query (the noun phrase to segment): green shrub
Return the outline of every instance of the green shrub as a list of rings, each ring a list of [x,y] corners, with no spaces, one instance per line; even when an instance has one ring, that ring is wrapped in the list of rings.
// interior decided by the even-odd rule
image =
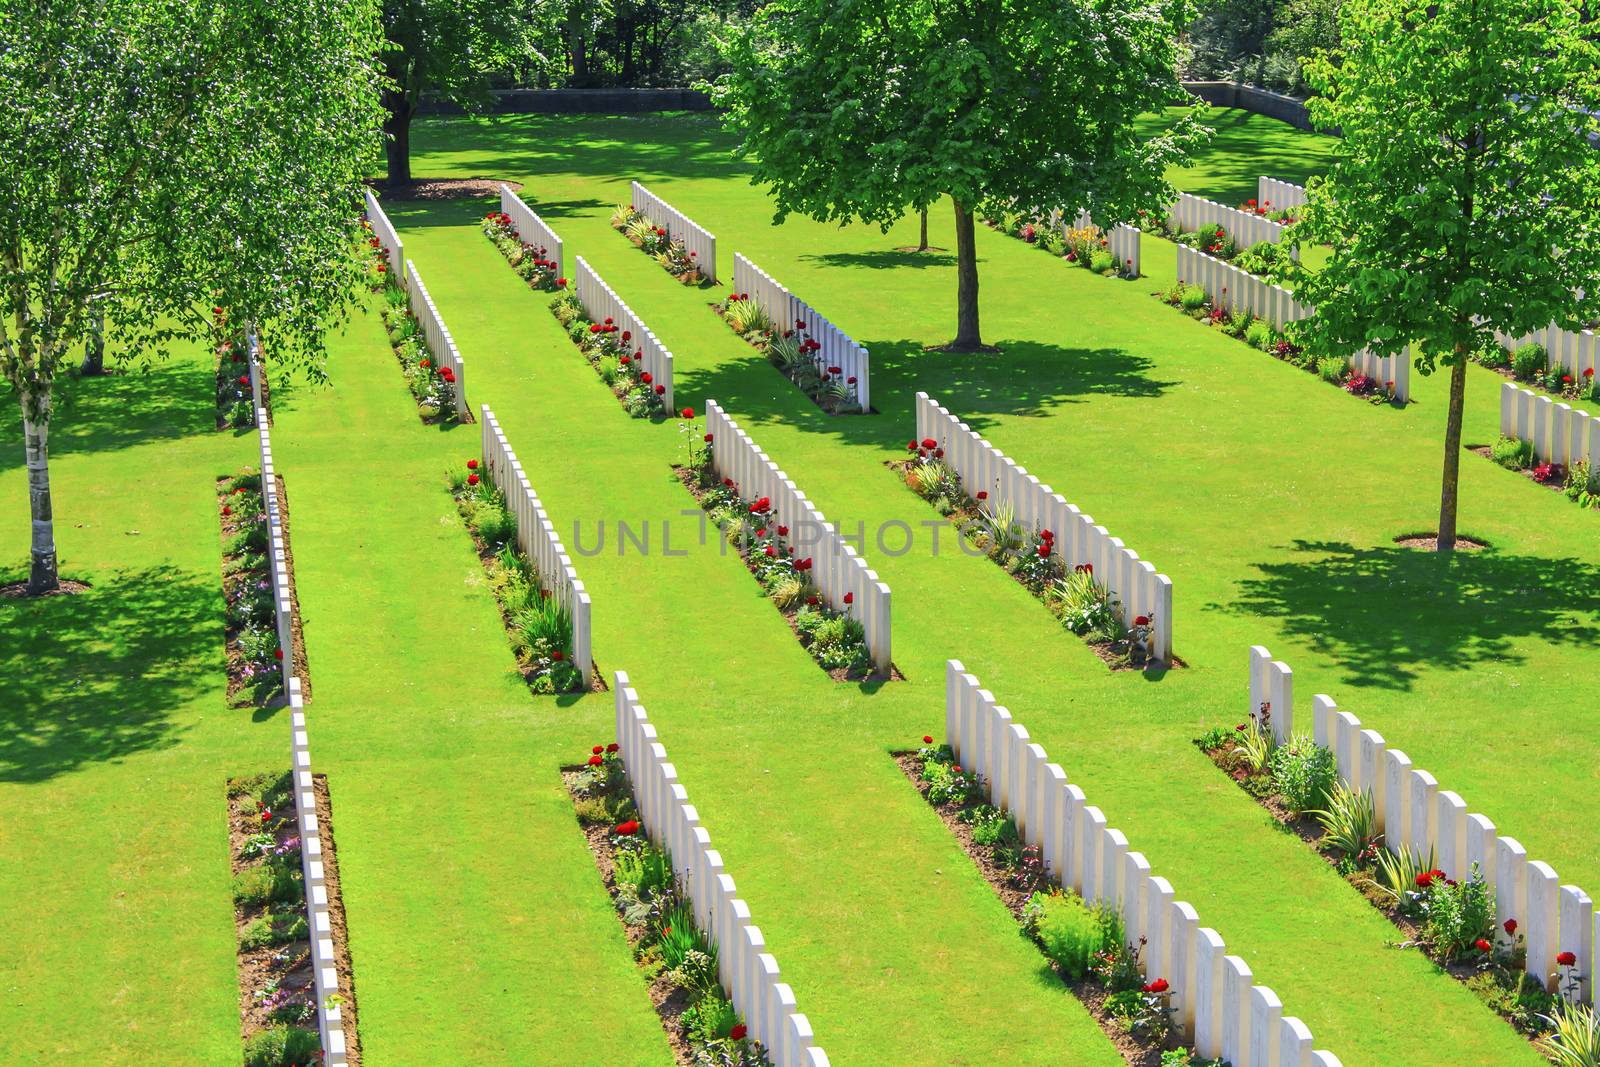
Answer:
[[[1554,1030],[1542,1043],[1542,1048],[1558,1067],[1600,1067],[1600,1018],[1590,1006],[1575,1005],[1562,1001],[1557,1003],[1555,1013],[1544,1016],[1544,1021]]]
[[[1474,866],[1471,876],[1452,885],[1447,879],[1435,877],[1428,887],[1425,904],[1426,918],[1421,936],[1422,941],[1447,962],[1475,953],[1474,943],[1479,939],[1492,937],[1496,916],[1495,905],[1484,879]]]
[[[1336,763],[1333,751],[1316,745],[1307,735],[1295,735],[1289,743],[1276,749],[1268,760],[1274,787],[1287,807],[1297,815],[1326,806],[1338,781]]]
[[[1491,454],[1494,461],[1504,467],[1514,470],[1525,470],[1532,466],[1534,461],[1534,449],[1531,441],[1522,441],[1515,438],[1502,436],[1491,448]]]
[[[1514,376],[1520,380],[1529,381],[1544,373],[1548,365],[1548,358],[1544,346],[1531,342],[1518,347],[1512,354],[1511,360]]]
[[[1207,296],[1204,289],[1195,285],[1185,285],[1179,293],[1179,301],[1184,310],[1193,312],[1201,308],[1207,303]]]
[[[1116,258],[1108,251],[1101,250],[1092,254],[1089,265],[1093,272],[1102,274],[1112,270],[1116,267]]]
[[[240,934],[240,947],[246,950],[287,943],[307,938],[308,928],[306,918],[302,912],[295,910],[273,913],[265,913],[252,920]]]
[[[1006,844],[1016,840],[1018,835],[1014,824],[1001,810],[989,805],[981,805],[962,814],[970,822],[974,844],[985,846],[992,846]]]
[[[1270,348],[1274,340],[1274,332],[1270,322],[1258,319],[1247,327],[1244,334],[1245,341],[1253,347],[1260,349],[1264,351]]]
[[[237,903],[248,905],[262,905],[272,902],[285,902],[303,899],[301,871],[280,862],[272,862],[243,870],[233,880],[233,895]]]
[[[311,1064],[321,1050],[318,1032],[297,1028],[277,1027],[255,1034],[245,1042],[243,1055],[244,1067],[287,1067]]]
[[[656,931],[665,968],[670,971],[681,967],[691,950],[709,954],[709,949],[696,927],[693,911],[687,905],[680,903],[674,905],[660,916]]]
[[[1029,932],[1036,938],[1046,954],[1070,979],[1079,980],[1085,977],[1095,956],[1117,942],[1120,932],[1113,916],[1102,908],[1091,907],[1075,894],[1053,892],[1048,894],[1034,893],[1025,908],[1024,921]]]
[[[1507,1018],[1523,1033],[1540,1031],[1548,1025],[1542,1017],[1551,1014],[1558,1000],[1521,968],[1495,967],[1473,975],[1466,980],[1467,987],[1481,1000],[1498,1013]]]
[[[493,502],[481,502],[473,508],[473,521],[479,535],[490,547],[498,547],[512,542],[516,535],[516,519],[499,501]]]
[[[705,995],[687,1010],[682,1017],[682,1022],[691,1042],[707,1043],[727,1038],[738,1021],[737,1010],[718,992]]]
[[[1236,731],[1222,726],[1217,726],[1209,729],[1201,737],[1197,739],[1197,743],[1201,750],[1208,753],[1216,751],[1224,747],[1233,740]]]
[[[614,861],[614,880],[619,886],[624,885],[632,887],[636,896],[646,897],[658,894],[672,883],[672,869],[667,853],[648,845],[641,849],[618,851]]]
[[[1336,356],[1326,356],[1316,359],[1316,371],[1323,380],[1335,384],[1342,383],[1346,374],[1347,364],[1343,358]]]
[[[1564,490],[1567,497],[1585,508],[1600,508],[1600,479],[1592,475],[1589,460],[1581,460],[1569,468]]]

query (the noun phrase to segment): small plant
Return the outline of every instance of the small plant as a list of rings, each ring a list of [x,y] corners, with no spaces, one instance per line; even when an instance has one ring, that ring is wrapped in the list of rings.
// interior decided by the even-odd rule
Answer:
[[[1120,939],[1120,925],[1106,908],[1088,906],[1078,894],[1067,892],[1034,893],[1025,906],[1023,917],[1024,928],[1038,942],[1045,953],[1069,979],[1076,981],[1086,977],[1094,960]]]
[[[1337,356],[1324,356],[1317,360],[1317,373],[1323,380],[1333,384],[1342,384],[1348,371],[1347,361]]]
[[[1564,488],[1565,495],[1581,507],[1593,509],[1600,508],[1600,476],[1592,475],[1589,460],[1582,460],[1572,465],[1568,471]]]
[[[1501,436],[1491,448],[1491,457],[1497,464],[1512,470],[1526,470],[1534,465],[1534,448],[1531,440],[1519,440],[1513,437]]]
[[[1212,753],[1228,747],[1234,742],[1234,731],[1222,726],[1216,726],[1207,730],[1196,742],[1203,752]]]
[[[1185,311],[1194,312],[1204,307],[1208,299],[1204,289],[1196,285],[1186,285],[1181,288],[1178,297],[1178,302]]]
[[[1327,806],[1338,782],[1336,762],[1332,751],[1315,744],[1309,736],[1297,733],[1287,744],[1280,746],[1269,761],[1274,786],[1288,809],[1298,815]]]
[[[1274,331],[1270,323],[1264,320],[1257,319],[1248,326],[1244,333],[1244,340],[1253,347],[1264,351],[1269,349],[1275,339]]]
[[[1337,850],[1348,864],[1361,868],[1374,861],[1379,836],[1372,792],[1366,790],[1356,791],[1337,781],[1328,795],[1327,807],[1313,811],[1323,828],[1324,834],[1321,844],[1324,849]]]
[[[1558,1067],[1600,1067],[1600,1020],[1592,1007],[1573,1004],[1562,1001],[1557,1003],[1554,1013],[1543,1017],[1553,1031],[1541,1041],[1541,1047]]]
[[[1532,381],[1543,374],[1548,366],[1548,356],[1544,346],[1530,342],[1515,349],[1511,357],[1511,363],[1514,376],[1519,380]]]
[[[312,1063],[320,1054],[320,1038],[316,1031],[287,1027],[276,1027],[255,1034],[245,1041],[243,1053],[244,1067],[303,1067]]]

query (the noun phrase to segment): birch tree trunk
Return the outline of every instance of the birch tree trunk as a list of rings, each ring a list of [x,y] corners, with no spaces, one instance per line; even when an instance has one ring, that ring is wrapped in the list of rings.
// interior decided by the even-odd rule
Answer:
[[[35,421],[27,415],[32,405],[30,396],[24,395],[23,400],[26,469],[28,477],[32,529],[31,552],[31,567],[27,590],[29,595],[38,595],[59,588],[56,550],[53,541],[53,520],[48,465],[48,421]],[[44,401],[43,410],[48,411],[48,401]]]

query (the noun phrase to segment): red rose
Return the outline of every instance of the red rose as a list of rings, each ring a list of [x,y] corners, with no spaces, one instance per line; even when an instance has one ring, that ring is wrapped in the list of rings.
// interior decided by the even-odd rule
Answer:
[[[648,372],[646,372],[641,375],[641,381],[645,384],[651,384],[653,381],[653,376]]]
[[[604,325],[612,325],[614,321],[612,317],[608,317],[604,319]]]
[[[478,460],[474,459],[469,459],[466,465],[469,470],[476,470],[478,466]]]
[[[1514,936],[1518,926],[1518,922],[1513,917],[1505,921],[1503,926],[1508,936]]]
[[[776,553],[776,548],[770,545],[765,547],[765,554],[769,557],[775,557]]]
[[[713,434],[709,433],[703,434],[703,441],[706,443],[711,443],[713,440]]]
[[[558,288],[562,288],[566,287],[567,283],[567,279],[563,277],[559,277],[556,281]]]
[[[853,385],[857,383],[857,378],[854,376],[850,376],[847,380],[847,384]]]
[[[842,368],[837,366],[832,366],[828,368],[830,374],[837,375],[842,374]]]
[[[918,449],[918,445],[916,441],[912,441],[907,443],[907,451],[915,451]]]
[[[1492,947],[1488,940],[1480,938],[1474,942],[1474,946],[1478,951],[1486,953],[1490,952]]]
[[[788,536],[788,527],[781,525],[777,528],[777,532],[780,537]]]
[[[747,1032],[747,1027],[743,1024],[737,1024],[730,1029],[730,1038],[735,1041],[742,1040],[746,1037]]]
[[[685,407],[680,411],[680,416],[685,419],[692,419],[694,416],[693,408]]]
[[[623,331],[621,335],[621,340],[624,342],[631,340],[631,331]]]
[[[470,486],[474,486],[478,485],[480,480],[478,474],[470,474],[467,479],[467,481]]]
[[[976,495],[976,499],[979,501],[983,501],[987,499],[988,495],[986,491],[979,491]]]
[[[935,458],[943,458],[944,454],[944,450],[941,448],[935,449],[933,454]]]
[[[594,755],[589,758],[588,763],[591,766],[599,766],[603,764],[603,757],[598,755]]]
[[[923,735],[923,744],[931,744],[933,741],[932,735]]]
[[[664,395],[665,391],[665,385],[657,385],[655,388],[655,393],[659,396]]]
[[[1136,626],[1147,626],[1150,622],[1149,617],[1144,615],[1138,615],[1134,621]]]
[[[231,515],[231,506],[224,505],[222,509],[222,514],[226,516],[227,515]]]
[[[1050,548],[1048,544],[1042,544],[1038,546],[1037,555],[1041,558],[1047,558],[1050,554]]]
[[[629,820],[619,824],[614,829],[615,833],[621,836],[630,836],[638,832],[640,825],[636,820]]]
[[[283,657],[283,653],[281,648],[274,651],[274,658],[279,661],[282,661]]]
[[[1416,876],[1415,883],[1419,888],[1427,888],[1431,886],[1433,879],[1431,872],[1423,872]]]
[[[598,334],[602,328],[600,324],[591,324],[589,331],[592,334]]]
[[[556,662],[564,661],[565,657],[564,652],[558,650],[552,653],[552,659]]]
[[[819,602],[819,598],[815,596],[809,596],[807,599],[807,604],[813,606],[817,605]]]
[[[1161,993],[1166,992],[1169,988],[1169,984],[1165,978],[1159,978],[1154,981],[1143,986],[1143,992],[1148,993]]]
[[[238,380],[240,385],[249,386],[249,380],[248,376],[241,376]]]
[[[1557,955],[1556,961],[1559,966],[1570,967],[1575,966],[1577,962],[1576,954],[1570,951],[1563,951]]]
[[[620,745],[615,742],[606,745],[606,752],[614,754],[620,750]]]
[[[852,592],[847,592],[843,598],[843,602],[847,605],[853,604],[854,597]]]
[[[931,438],[922,439],[921,447],[932,450],[937,447],[937,443],[935,439]]]
[[[592,747],[592,753],[598,755],[604,751],[604,746],[600,745],[596,745]]]

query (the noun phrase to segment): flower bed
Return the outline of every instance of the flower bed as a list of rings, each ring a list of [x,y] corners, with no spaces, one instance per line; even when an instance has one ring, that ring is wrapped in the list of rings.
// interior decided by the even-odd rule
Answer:
[[[1506,349],[1497,344],[1470,354],[1472,360],[1512,380],[1541,390],[1570,403],[1600,405],[1600,383],[1593,368],[1588,368],[1576,375],[1562,365],[1551,367],[1546,348],[1534,341],[1512,349]]]
[[[861,414],[857,377],[846,374],[841,366],[821,366],[814,354],[823,347],[816,339],[809,337],[806,324],[800,319],[780,330],[765,310],[745,294],[730,292],[724,300],[712,304],[713,310],[742,338],[765,355],[768,360],[827,414]]]
[[[1237,210],[1284,225],[1294,225],[1298,220],[1297,208],[1274,208],[1270,200],[1259,201],[1255,198],[1251,198],[1238,206]]]
[[[382,316],[393,350],[401,366],[407,385],[417,402],[419,416],[425,424],[460,422],[455,399],[456,377],[450,367],[436,364],[429,351],[421,325],[408,306],[406,293],[390,275],[384,275],[388,279],[383,288],[385,300]]]
[[[229,706],[265,706],[282,696],[283,660],[285,653],[280,644],[268,553],[270,539],[259,474],[251,471],[216,480],[222,541],[222,580],[226,606],[225,623]]]
[[[523,241],[510,215],[497,211],[484,216],[481,230],[508,261],[517,274],[527,282],[530,288],[538,291],[553,292],[566,287],[567,280],[559,275],[559,264],[549,258],[549,248],[534,246]]]
[[[654,258],[666,271],[683,284],[696,286],[709,284],[701,272],[697,262],[698,254],[688,250],[682,241],[671,237],[668,231],[628,204],[618,204],[610,218],[611,225],[637,247]]]
[[[718,978],[717,948],[699,927],[692,902],[677,883],[670,855],[655,846],[644,834],[616,742],[593,746],[584,764],[563,769],[563,779],[572,796],[579,821],[644,978],[678,1064],[684,1067],[771,1067],[765,1049],[751,1036]]]
[[[565,291],[551,304],[551,311],[566,330],[570,339],[617,398],[629,415],[638,419],[665,416],[665,386],[653,380],[653,375],[643,367],[642,352],[634,346],[631,331],[622,330],[610,317],[599,323],[591,321],[576,293]]]
[[[1199,286],[1180,282],[1157,296],[1165,303],[1182,311],[1189,316],[1276,358],[1315,375],[1322,380],[1374,404],[1404,406],[1397,396],[1394,381],[1382,382],[1352,369],[1348,360],[1338,356],[1316,356],[1297,343],[1292,334],[1276,329],[1269,321],[1241,308],[1231,313],[1222,308],[1214,307],[1205,290]]]
[[[541,578],[535,565],[518,547],[516,519],[507,507],[504,496],[487,477],[480,477],[480,461],[471,458],[464,468],[451,469],[449,482],[453,498],[472,538],[497,602],[521,674],[535,695],[585,691],[586,687],[582,667],[573,661],[573,626],[571,616]],[[600,678],[598,669],[591,671],[596,679]],[[596,692],[605,688],[597,682]]]
[[[906,443],[911,459],[891,464],[909,487],[954,524],[962,537],[1008,573],[1052,612],[1067,630],[1083,638],[1113,670],[1139,670],[1163,666],[1151,656],[1152,616],[1138,615],[1124,625],[1119,602],[1094,575],[1092,564],[1079,564],[1069,573],[1055,547],[1055,532],[1049,529],[1026,533],[1010,508],[990,506],[987,492],[980,489],[978,500],[968,495],[955,471],[944,460],[943,451],[932,438]],[[1182,661],[1174,657],[1171,666],[1182,667]]]
[[[744,562],[812,658],[836,681],[852,681],[878,677],[862,623],[850,614],[854,594],[845,594],[846,611],[836,611],[828,606],[811,580],[812,559],[798,556],[784,541],[790,531],[766,497],[747,502],[732,479],[717,479],[712,466],[712,435],[702,433],[691,408],[679,412],[689,452],[687,463],[676,468],[681,481]]]
[[[1587,458],[1569,466],[1539,461],[1532,442],[1502,435],[1493,446],[1473,446],[1471,450],[1510,470],[1522,473],[1534,482],[1560,492],[1581,508],[1600,510],[1600,472],[1592,472]]]
[[[316,1004],[309,945],[299,838],[294,824],[290,774],[286,772],[230,779],[227,788],[233,899],[238,935],[240,1010],[246,1067],[299,1067],[322,1062],[320,1040],[316,1027]]]
[[[1096,225],[1060,227],[1019,215],[1003,215],[984,219],[985,224],[998,232],[1011,236],[1060,258],[1073,265],[1107,277],[1135,278],[1139,274],[1130,258],[1119,264],[1116,254],[1111,251],[1109,236]]]
[[[1088,904],[1075,892],[1052,886],[1038,846],[1024,845],[1009,814],[985,802],[986,790],[978,775],[955,764],[949,745],[934,745],[932,736],[924,736],[921,749],[895,753],[897,764],[953,834],[1063,984],[1084,1005],[1129,1064],[1144,1067],[1220,1067],[1220,1061],[1205,1061],[1179,1045],[1184,1029],[1175,1021],[1168,979],[1157,976],[1147,982],[1141,971],[1145,939],[1127,940],[1119,913],[1100,904]]]
[[[216,348],[216,430],[254,428],[256,424],[256,413],[249,376],[249,341],[245,336],[222,341]],[[267,409],[269,425],[271,424],[271,408],[267,382],[264,373],[261,380],[262,406]],[[220,320],[221,308],[214,309]]]
[[[1494,891],[1478,873],[1457,882],[1436,868],[1433,854],[1393,853],[1383,844],[1371,791],[1355,792],[1340,779],[1334,753],[1301,733],[1279,743],[1271,726],[1271,702],[1263,702],[1249,721],[1208,731],[1195,743],[1246,792],[1316,851],[1403,934],[1398,947],[1419,949],[1442,970],[1464,983],[1475,995],[1549,1055],[1563,1039],[1556,1035],[1577,1001],[1581,978],[1571,952],[1558,955],[1558,993],[1552,995],[1525,973],[1526,947],[1517,919],[1510,918],[1497,930]]]

